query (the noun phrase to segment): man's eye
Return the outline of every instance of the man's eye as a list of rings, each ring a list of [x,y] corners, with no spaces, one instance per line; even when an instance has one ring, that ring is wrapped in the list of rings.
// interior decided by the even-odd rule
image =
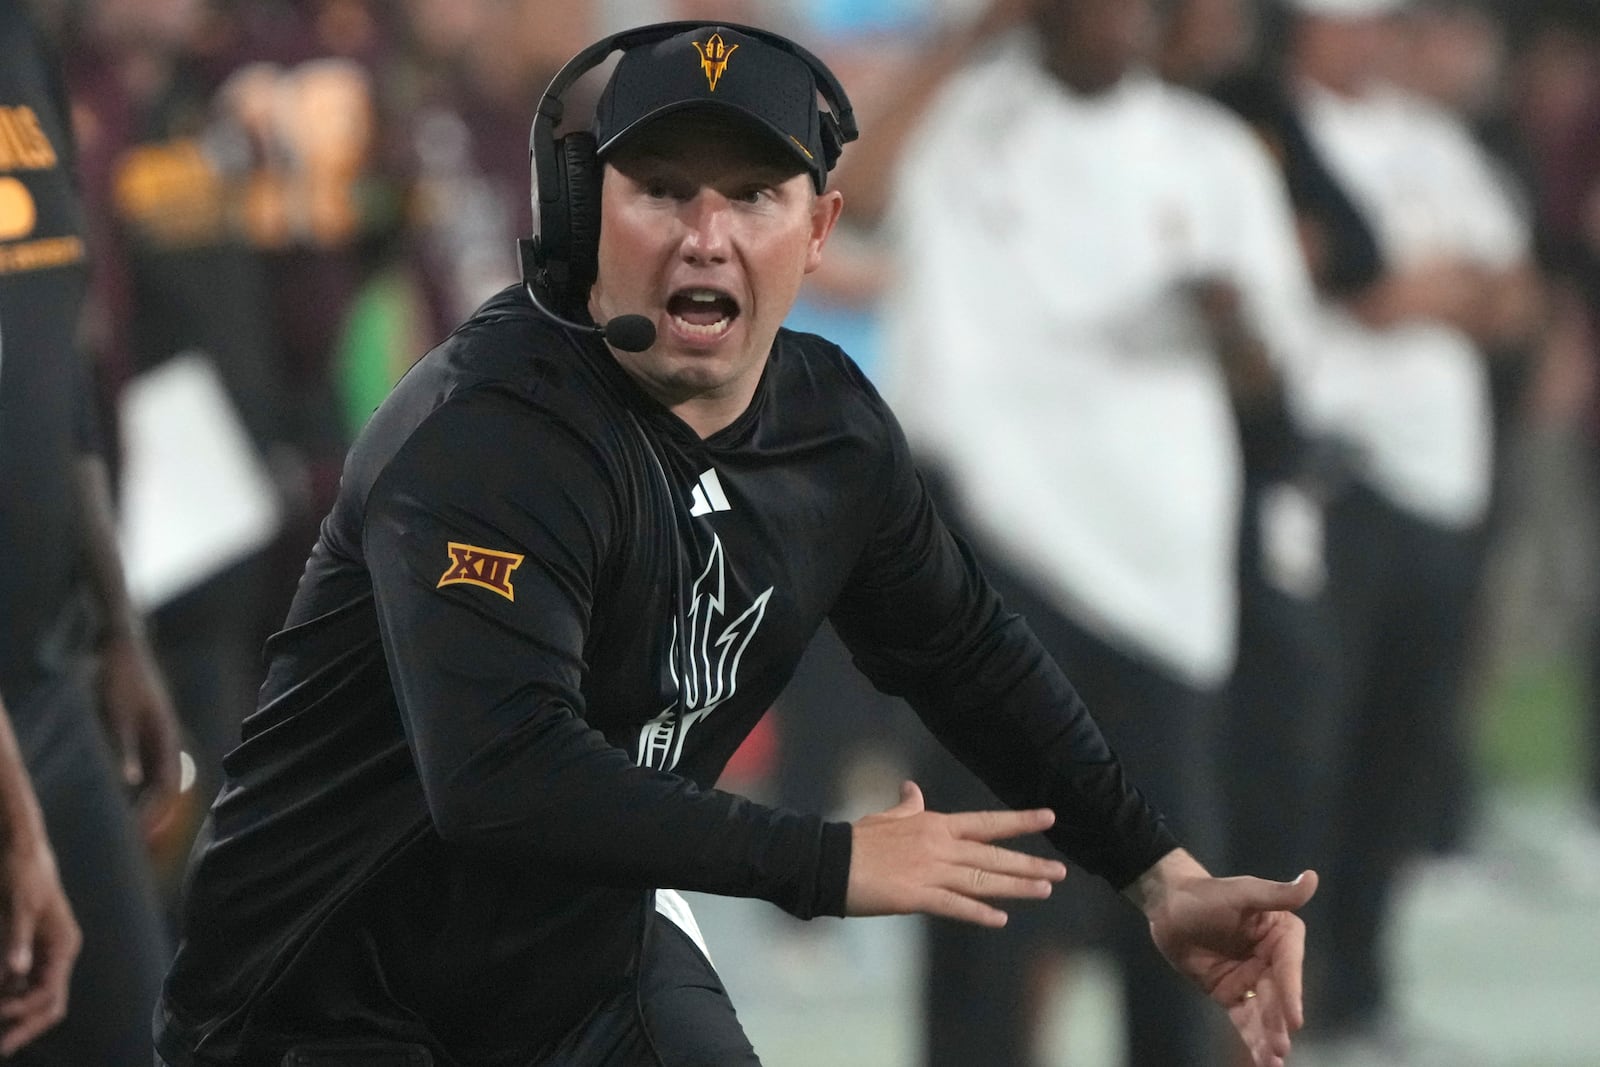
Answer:
[[[766,187],[762,186],[758,187],[752,187],[740,192],[736,198],[741,202],[751,204],[758,203],[766,197],[767,191]]]
[[[654,181],[644,183],[645,194],[652,199],[662,199],[667,198],[672,194],[667,186],[664,182]]]

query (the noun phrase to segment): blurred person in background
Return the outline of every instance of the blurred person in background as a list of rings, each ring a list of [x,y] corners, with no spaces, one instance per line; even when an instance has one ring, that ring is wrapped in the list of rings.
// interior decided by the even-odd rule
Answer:
[[[1382,266],[1374,232],[1308,136],[1284,65],[1282,47],[1287,15],[1278,6],[1258,0],[1177,0],[1171,5],[1157,65],[1164,79],[1210,96],[1242,117],[1261,139],[1279,167],[1293,207],[1300,244],[1312,279],[1319,292],[1348,293],[1364,288],[1377,278]]]
[[[0,1056],[11,1057],[66,1015],[71,971],[81,947],[82,935],[61,884],[58,865],[49,842],[43,816],[10,719],[0,699],[0,834],[4,835],[0,863],[0,928],[6,932],[0,951]],[[0,54],[12,57],[9,31],[0,27]]]
[[[527,223],[528,153],[516,147],[526,132],[526,110],[566,56],[593,36],[597,16],[592,3],[549,0],[408,0],[390,11],[395,50],[374,74],[375,108],[381,132],[377,152],[390,179],[403,188],[402,230],[365,243],[362,275],[343,315],[332,360],[332,376],[345,436],[352,440],[429,339],[446,332],[517,275],[515,248],[503,235]]]
[[[230,197],[231,223],[265,275],[264,315],[271,325],[268,359],[281,392],[280,437],[268,457],[284,495],[281,531],[268,550],[263,608],[256,620],[256,648],[279,624],[303,567],[304,546],[316,538],[318,522],[337,491],[341,458],[350,438],[340,392],[339,361],[355,302],[377,267],[386,264],[402,234],[408,172],[398,161],[390,113],[383,107],[383,77],[398,48],[395,6],[375,0],[236,0],[213,6],[195,59],[213,87],[207,145]]]
[[[1328,1055],[1373,1056],[1395,1063],[1423,1053],[1393,1020],[1385,951],[1396,870],[1438,828],[1440,807],[1458,800],[1453,779],[1461,765],[1461,685],[1481,566],[1483,524],[1490,502],[1495,442],[1487,360],[1523,348],[1539,326],[1539,282],[1530,260],[1528,232],[1505,181],[1459,118],[1394,83],[1407,43],[1403,0],[1295,0],[1287,67],[1311,139],[1376,233],[1384,269],[1374,283],[1323,306],[1309,407],[1317,427],[1351,444],[1354,483],[1329,509],[1326,546],[1338,661],[1336,764],[1341,787],[1331,814],[1330,889],[1319,928],[1315,1020]]]
[[[1304,408],[1311,360],[1284,365],[1281,403],[1239,409],[1245,480],[1240,530],[1238,655],[1228,685],[1221,754],[1230,861],[1253,870],[1293,869],[1306,856],[1325,856],[1327,818],[1339,769],[1326,758],[1338,735],[1332,691],[1336,665],[1332,652],[1324,539],[1325,511],[1349,477],[1339,442],[1311,427]],[[1381,268],[1375,236],[1310,141],[1275,50],[1277,22],[1252,0],[1175,0],[1166,21],[1158,66],[1164,78],[1215,98],[1250,124],[1281,171],[1309,274],[1318,291],[1336,295],[1357,291],[1376,279]]]
[[[1222,693],[1235,659],[1237,539],[1242,477],[1236,410],[1251,418],[1284,403],[1277,365],[1301,357],[1313,306],[1287,200],[1271,161],[1243,122],[1193,93],[1164,85],[1148,73],[1160,23],[1151,4],[1121,0],[1042,0],[994,4],[903,77],[840,182],[853,207],[886,211],[895,258],[887,301],[890,386],[914,445],[947,486],[943,508],[984,561],[1008,605],[1023,612],[1096,709],[1113,749],[1150,781],[1152,797],[1204,855],[1226,849],[1217,762]],[[1135,926],[1110,919],[1068,884],[1055,906],[1024,911],[1000,938],[976,939],[949,923],[929,923],[926,1054],[930,1064],[1032,1063],[1043,1017],[1041,966],[1052,947],[1109,940],[1121,974],[1129,1064],[1215,1064],[1223,1043]],[[946,768],[929,787],[939,804],[981,805],[967,778]]]
[[[1426,851],[1411,874],[1434,884],[1449,884],[1465,895],[1493,888],[1480,846],[1487,823],[1481,775],[1473,749],[1480,717],[1475,714],[1514,650],[1506,626],[1514,609],[1494,583],[1496,565],[1541,527],[1571,521],[1572,507],[1561,504],[1559,482],[1573,465],[1545,449],[1554,446],[1551,430],[1562,421],[1545,399],[1549,380],[1564,378],[1561,336],[1572,336],[1562,285],[1550,285],[1560,272],[1540,198],[1539,163],[1530,126],[1518,120],[1512,101],[1511,35],[1504,17],[1479,0],[1414,0],[1402,22],[1403,59],[1396,71],[1397,82],[1457,119],[1483,151],[1484,163],[1499,179],[1532,234],[1529,250],[1544,296],[1541,308],[1544,328],[1497,342],[1486,360],[1494,439],[1490,500],[1480,530],[1479,591],[1471,620],[1454,740],[1448,742],[1436,769],[1435,793],[1420,840]],[[1546,605],[1546,629],[1570,633],[1581,610],[1572,603],[1571,588]],[[1544,22],[1537,11],[1528,12],[1527,23]],[[1533,35],[1525,22],[1518,35]]]
[[[200,357],[214,371],[237,420],[262,460],[293,455],[280,335],[274,320],[267,268],[244,228],[240,185],[229,172],[237,132],[213,111],[218,76],[204,50],[217,15],[208,0],[89,0],[69,19],[66,76],[74,107],[93,262],[86,336],[101,370],[109,420],[116,426],[115,401],[136,377],[164,367],[175,357]],[[200,816],[220,780],[221,757],[238,743],[238,728],[258,686],[261,619],[271,595],[268,556],[261,549],[199,568],[179,590],[148,607],[151,636],[194,759],[195,784],[184,821],[156,856],[169,912],[175,909],[183,860]],[[122,460],[121,435],[113,435],[113,459]],[[269,543],[274,530],[264,530],[259,543]]]
[[[1568,834],[1553,834],[1540,844],[1549,851],[1540,884],[1572,887],[1592,894],[1600,889],[1600,654],[1600,592],[1591,581],[1575,589],[1571,575],[1583,559],[1594,575],[1600,543],[1596,505],[1600,483],[1600,133],[1600,9],[1590,4],[1542,0],[1519,7],[1511,26],[1510,120],[1524,148],[1536,212],[1538,257],[1551,280],[1549,343],[1527,389],[1524,455],[1544,471],[1566,469],[1567,451],[1575,441],[1581,457],[1577,465],[1585,486],[1554,485],[1564,497],[1543,510],[1543,528],[1531,531],[1552,565],[1527,605],[1538,621],[1580,619],[1576,656],[1584,686],[1580,696],[1579,736],[1584,745],[1576,767],[1585,806]],[[1583,533],[1574,535],[1574,515],[1588,516]]]
[[[1155,65],[1162,77],[1171,83],[1207,93],[1216,85],[1254,67],[1258,60],[1262,16],[1259,0],[1176,0],[1165,13]]]
[[[535,100],[563,61],[598,32],[598,16],[592,3],[555,0],[409,0],[403,5],[402,48],[384,106],[397,116],[402,149],[415,179],[410,219],[414,230],[414,267],[428,299],[425,336],[438,336],[518,275],[514,248],[503,236],[526,223],[528,163],[525,141],[529,100]]]
[[[13,836],[5,841],[11,928],[5,940],[7,979],[0,993],[1,1047],[23,1065],[142,1067],[149,1062],[149,1020],[169,950],[141,837],[159,834],[178,788],[178,732],[168,696],[125,589],[92,396],[90,364],[77,340],[87,269],[87,239],[73,172],[75,162],[66,98],[53,52],[37,38],[24,5],[0,4],[0,493],[0,699],[16,731],[16,746],[31,775],[61,883],[82,928],[82,949],[65,1002],[61,990],[78,944],[71,918],[55,897],[54,876],[24,790],[9,788],[0,795]],[[28,960],[28,922],[39,923]],[[38,1037],[66,1005],[66,1018]]]
[[[1506,104],[1508,43],[1505,21],[1482,0],[1414,0],[1404,23],[1404,60],[1395,70],[1396,79],[1407,88],[1457,115],[1483,137],[1488,125],[1507,121]]]

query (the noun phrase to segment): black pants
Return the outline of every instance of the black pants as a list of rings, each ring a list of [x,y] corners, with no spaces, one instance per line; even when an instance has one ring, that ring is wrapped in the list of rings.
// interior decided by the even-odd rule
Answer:
[[[1477,530],[1451,530],[1403,512],[1370,490],[1357,487],[1329,510],[1328,559],[1339,658],[1336,712],[1337,746],[1329,755],[1337,769],[1338,786],[1330,816],[1331,850],[1322,865],[1322,888],[1309,907],[1308,1016],[1312,1024],[1334,1030],[1372,1022],[1388,1001],[1387,974],[1382,956],[1395,873],[1402,859],[1431,843],[1443,807],[1459,802],[1463,767],[1460,695],[1481,556]]]
[[[601,1004],[550,1053],[529,1067],[761,1067],[720,979],[698,947],[678,926],[656,914],[649,930],[637,988],[631,986]],[[369,1046],[366,1063],[390,1065],[389,1056],[380,1056],[377,1046]],[[404,1051],[412,1046],[395,1046],[393,1067],[409,1064]],[[166,1067],[165,1061],[157,1054],[154,1067]]]
[[[149,867],[101,729],[87,668],[45,682],[10,709],[21,750],[42,808],[64,887],[83,933],[82,949],[71,979],[67,1017],[7,1062],[29,1067],[146,1067],[151,1057],[151,1016],[168,960],[169,947]]]
[[[1140,916],[1101,881],[1074,870],[1047,903],[1011,905],[1009,925],[997,931],[934,918],[927,923],[925,1062],[932,1067],[1021,1067],[1032,1062],[1033,1028],[1027,1012],[1029,963],[1042,948],[1094,946],[1110,949],[1118,965],[1123,993],[1128,1063],[1134,1067],[1211,1067],[1218,1062],[1223,1016],[1159,955]],[[1220,864],[1224,842],[1216,768],[1218,697],[1190,687],[1106,644],[1035,593],[1030,583],[994,562],[991,552],[984,569],[1010,609],[1022,614],[1080,693],[1134,783],[1168,819],[1181,841],[1205,864]],[[995,807],[996,801],[962,767],[941,751],[919,772],[932,810]],[[1040,837],[1025,847],[1042,854],[1057,855]]]
[[[1240,565],[1239,649],[1223,719],[1223,779],[1227,814],[1229,871],[1287,880],[1309,867],[1321,867],[1328,852],[1328,814],[1331,809],[1339,770],[1331,756],[1341,736],[1336,694],[1337,662],[1334,619],[1328,589],[1289,592],[1274,583],[1261,531],[1263,494],[1276,484],[1258,477],[1247,483]]]
[[[541,1061],[538,1067],[760,1067],[760,1062],[742,1028],[728,994],[716,972],[694,942],[672,922],[657,914],[651,924],[637,990],[618,994],[603,1005],[572,1034],[554,1055]]]

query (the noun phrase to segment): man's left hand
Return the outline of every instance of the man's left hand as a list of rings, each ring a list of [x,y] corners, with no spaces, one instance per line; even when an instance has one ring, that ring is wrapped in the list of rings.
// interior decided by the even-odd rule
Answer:
[[[1282,1067],[1290,1050],[1292,1035],[1303,1026],[1302,972],[1305,944],[1305,923],[1293,913],[1313,896],[1319,878],[1310,870],[1289,883],[1250,877],[1214,878],[1181,849],[1162,860],[1129,891],[1149,919],[1153,941],[1170,963],[1224,1007],[1258,1067]]]
[[[100,706],[115,745],[120,772],[126,786],[134,792],[141,828],[147,840],[156,837],[174,811],[180,783],[180,734],[171,699],[146,642],[135,634],[111,636],[101,647]]]

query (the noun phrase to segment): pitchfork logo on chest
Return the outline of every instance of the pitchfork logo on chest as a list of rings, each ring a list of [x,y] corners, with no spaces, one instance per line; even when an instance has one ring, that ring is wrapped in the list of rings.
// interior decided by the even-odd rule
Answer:
[[[723,546],[715,534],[707,565],[693,585],[684,634],[676,617],[673,621],[673,632],[668,654],[672,678],[680,696],[641,729],[636,761],[640,765],[669,771],[680,761],[688,732],[737,692],[741,661],[762,623],[773,590],[770,586],[730,620]]]

